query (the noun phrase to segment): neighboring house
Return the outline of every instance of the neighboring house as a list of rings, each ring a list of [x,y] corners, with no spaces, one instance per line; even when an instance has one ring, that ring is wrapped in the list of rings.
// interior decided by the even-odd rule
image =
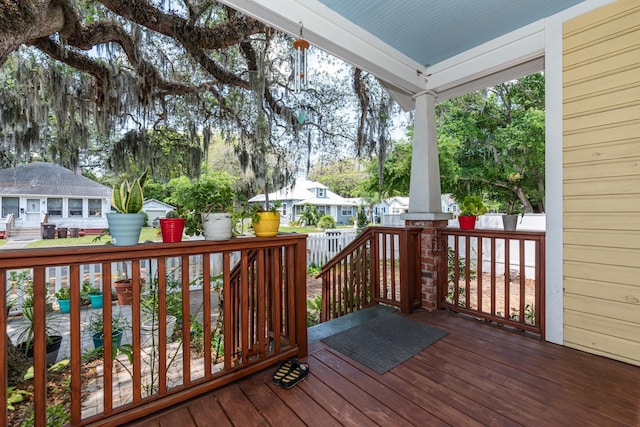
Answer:
[[[381,212],[380,219],[380,224],[388,226],[404,226],[404,221],[399,216],[406,213],[409,211],[409,197],[401,196],[396,196],[385,200],[374,207],[374,212],[377,217],[377,212]],[[457,202],[452,198],[451,194],[443,194],[441,197],[441,208],[443,213],[455,213],[459,212]]]
[[[13,228],[32,228],[39,227],[46,214],[48,222],[60,227],[87,229],[103,229],[108,227],[105,213],[110,212],[110,188],[54,163],[34,162],[0,170],[0,209],[3,227],[8,215],[13,214],[15,218]]]
[[[142,210],[147,214],[148,218],[148,224],[152,225],[156,219],[165,217],[168,212],[174,210],[176,207],[155,199],[149,199],[144,202]]]
[[[357,202],[352,199],[348,199],[340,196],[332,192],[324,185],[320,183],[303,179],[297,179],[294,184],[271,193],[269,193],[269,203],[279,201],[281,204],[281,222],[286,223],[297,220],[307,204],[316,206],[321,215],[328,214],[334,218],[337,224],[344,225],[350,223],[351,219],[357,215]],[[251,203],[265,203],[265,194],[259,194],[248,200]]]

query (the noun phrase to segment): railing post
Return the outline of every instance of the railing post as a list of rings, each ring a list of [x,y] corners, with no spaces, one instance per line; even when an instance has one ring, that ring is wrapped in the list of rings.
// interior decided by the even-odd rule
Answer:
[[[297,239],[295,247],[295,266],[294,270],[295,284],[295,331],[296,343],[299,349],[299,357],[305,357],[308,352],[308,348],[306,314],[306,239]]]
[[[410,314],[413,310],[417,301],[417,295],[416,288],[418,285],[418,278],[419,252],[414,249],[419,248],[419,235],[413,230],[405,228],[399,233],[399,241],[400,251],[399,255],[400,265],[400,295],[401,311],[406,314]]]
[[[407,227],[419,227],[422,229],[419,241],[420,243],[420,269],[421,273],[419,278],[421,287],[421,306],[426,309],[431,310],[436,309],[437,301],[437,291],[438,277],[441,271],[442,263],[446,263],[446,256],[443,260],[437,246],[437,232],[438,228],[447,226],[448,222],[445,218],[445,220],[405,220]]]

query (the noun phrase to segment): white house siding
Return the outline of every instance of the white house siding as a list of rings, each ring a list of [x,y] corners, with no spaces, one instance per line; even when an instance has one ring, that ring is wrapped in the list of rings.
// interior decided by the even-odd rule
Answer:
[[[640,365],[640,238],[640,149],[640,3],[635,0],[621,0],[565,22],[563,29],[563,192],[564,196],[563,229],[564,344],[568,346],[634,364]]]

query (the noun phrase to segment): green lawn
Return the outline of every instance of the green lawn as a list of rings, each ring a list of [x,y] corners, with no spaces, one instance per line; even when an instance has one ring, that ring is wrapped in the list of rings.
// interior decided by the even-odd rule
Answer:
[[[26,246],[26,248],[51,247],[86,245],[102,245],[111,241],[110,236],[103,236],[97,239],[99,236],[92,235],[90,236],[85,236],[76,238],[58,239],[46,239],[34,241]],[[161,241],[160,230],[159,228],[145,227],[141,230],[140,242],[148,241]]]

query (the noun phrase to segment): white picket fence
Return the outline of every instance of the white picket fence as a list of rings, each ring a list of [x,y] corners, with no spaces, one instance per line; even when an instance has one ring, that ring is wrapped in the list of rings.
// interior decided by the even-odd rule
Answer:
[[[307,267],[316,266],[322,266],[339,252],[347,245],[356,238],[357,234],[356,230],[341,231],[330,231],[323,233],[312,233],[308,235],[307,242]]]

